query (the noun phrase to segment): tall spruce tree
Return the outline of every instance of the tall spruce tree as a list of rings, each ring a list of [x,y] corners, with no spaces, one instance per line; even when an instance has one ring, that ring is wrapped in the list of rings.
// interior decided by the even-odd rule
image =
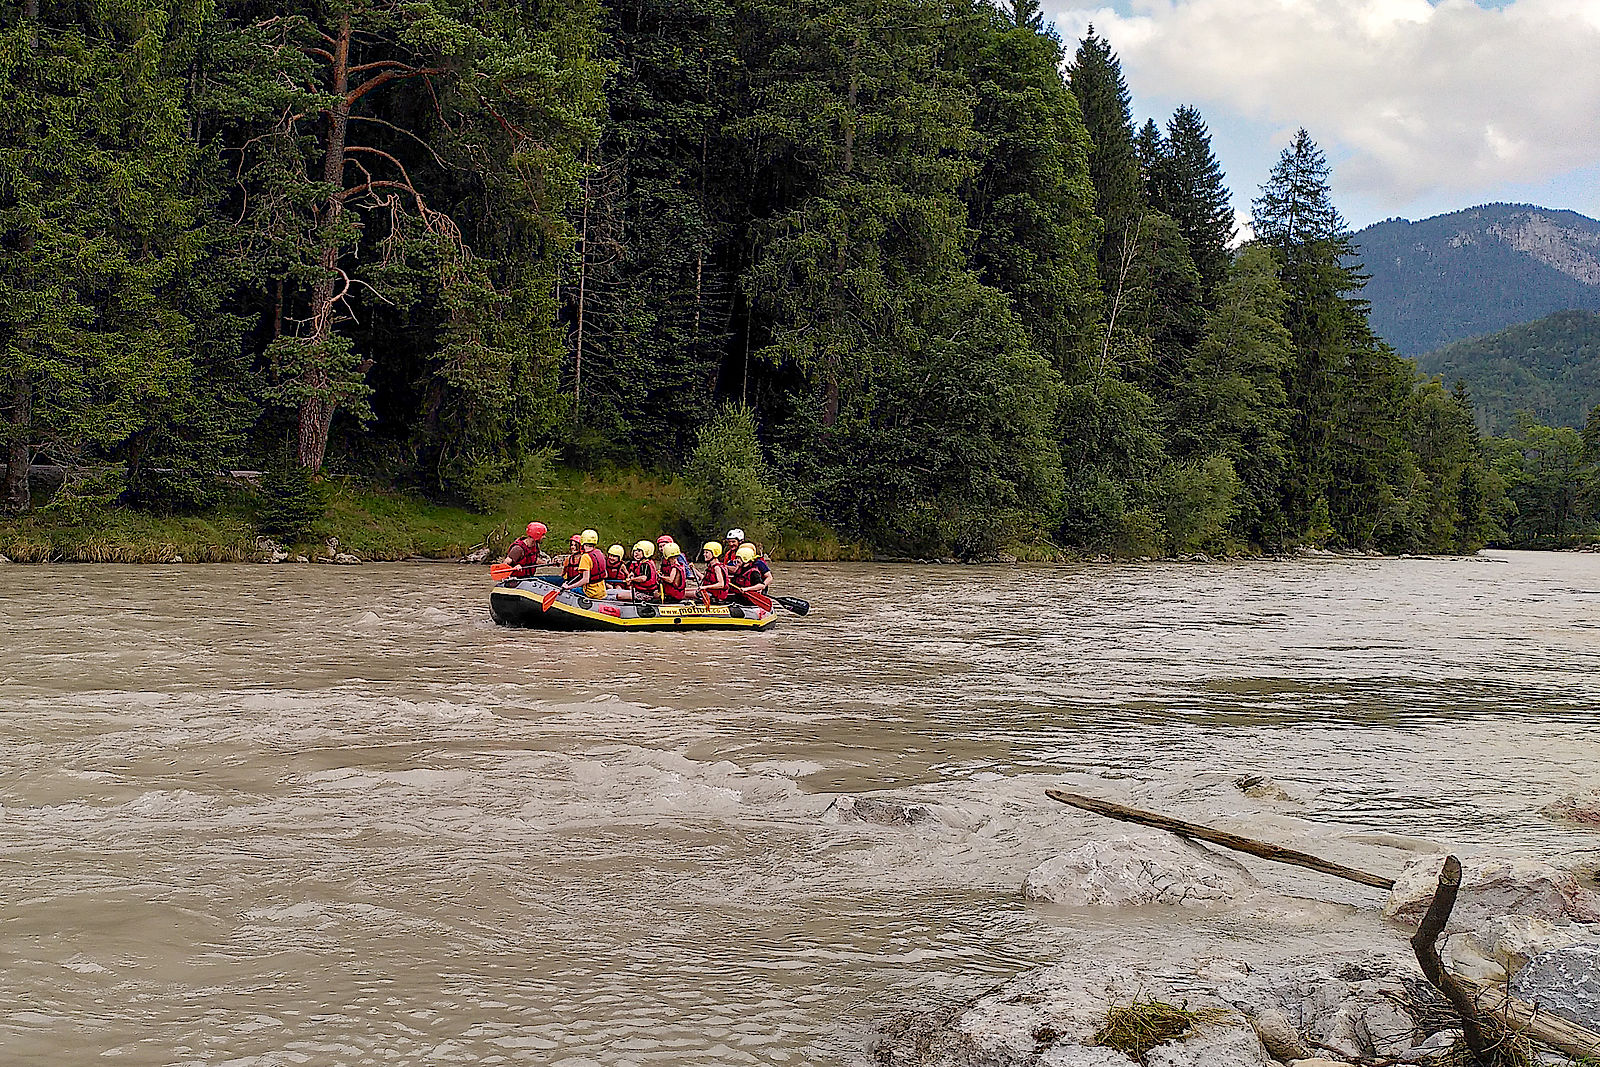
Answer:
[[[965,262],[966,215],[958,192],[973,174],[971,101],[941,58],[947,37],[941,10],[912,0],[782,3],[760,0],[742,14],[751,94],[739,133],[760,146],[753,183],[766,197],[756,229],[756,255],[743,283],[755,304],[758,334],[771,339],[756,352],[770,382],[761,399],[775,418],[780,462],[822,515],[849,532],[906,552],[982,551],[1038,525],[1053,510],[1060,465],[1049,437],[1050,406],[1056,379],[1049,362],[1033,348],[1004,294],[979,282]]]
[[[1124,283],[1128,260],[1141,237],[1140,226],[1145,207],[1131,116],[1131,99],[1119,62],[1106,40],[1098,36],[1091,24],[1067,70],[1070,89],[1078,101],[1091,141],[1088,170],[1096,192],[1095,210],[1104,227],[1097,255],[1101,276],[1109,296]]]
[[[1199,274],[1202,292],[1208,301],[1226,276],[1235,229],[1230,193],[1225,185],[1223,172],[1211,149],[1209,132],[1197,109],[1185,106],[1178,108],[1168,124],[1161,180],[1161,196],[1156,205],[1175,220]]]
[[[966,74],[973,97],[974,169],[961,188],[972,232],[971,263],[981,280],[1009,295],[1036,348],[1049,357],[1063,378],[1081,378],[1100,309],[1100,293],[1093,250],[1099,227],[1093,212],[1094,191],[1086,170],[1089,141],[1076,101],[1060,75],[1061,47],[1055,37],[1015,26],[1011,18],[995,15],[981,0],[949,30],[948,63]]]
[[[97,459],[128,461],[135,443],[177,407],[193,382],[192,322],[184,310],[190,270],[206,247],[199,213],[200,154],[188,137],[190,117],[184,100],[186,75],[205,16],[206,5],[180,0],[141,6],[87,0],[41,13],[38,3],[0,5],[0,78],[4,78],[6,106],[0,110],[0,394],[0,430],[6,462],[5,506],[17,511],[30,507],[29,468],[39,458],[69,469]]]

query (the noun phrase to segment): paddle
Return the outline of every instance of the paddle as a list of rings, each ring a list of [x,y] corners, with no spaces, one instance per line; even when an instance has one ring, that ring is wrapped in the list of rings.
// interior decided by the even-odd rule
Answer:
[[[560,586],[555,586],[542,598],[541,605],[541,611],[548,611],[564,589]]]
[[[511,565],[504,563],[497,563],[490,566],[489,573],[492,580],[498,582],[506,579],[511,576],[513,569]]]
[[[802,598],[778,596],[771,599],[798,615],[803,616],[808,614],[810,610],[810,603]]]
[[[741,595],[745,596],[753,605],[768,613],[772,613],[773,609],[773,602],[771,598],[762,593],[753,590],[744,592]]]

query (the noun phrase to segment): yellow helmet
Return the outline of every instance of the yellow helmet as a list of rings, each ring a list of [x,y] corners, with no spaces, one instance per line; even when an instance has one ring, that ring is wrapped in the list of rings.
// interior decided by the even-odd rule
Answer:
[[[724,548],[721,543],[716,541],[707,541],[702,548],[702,552],[711,552],[714,557],[720,557]]]
[[[664,558],[671,557],[675,557],[682,554],[682,548],[674,541],[668,541],[662,548],[662,553]]]
[[[655,548],[654,543],[647,540],[641,540],[633,545],[634,551],[641,551],[646,559],[653,556]]]
[[[618,544],[614,544],[609,548],[607,553],[609,557],[617,559],[623,559],[625,555],[625,551],[622,545]]]
[[[736,553],[736,558],[743,562],[752,562],[756,557],[756,551],[755,547],[747,542],[740,545]]]
[[[593,528],[583,530],[580,536],[581,543],[585,545],[598,545],[598,534]]]

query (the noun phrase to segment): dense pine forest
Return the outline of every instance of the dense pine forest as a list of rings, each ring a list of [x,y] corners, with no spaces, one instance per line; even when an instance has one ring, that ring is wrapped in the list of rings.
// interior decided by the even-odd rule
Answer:
[[[178,513],[216,506],[220,469],[265,468],[279,487],[328,473],[481,508],[502,487],[558,466],[681,473],[706,520],[735,513],[759,531],[803,517],[884,553],[976,556],[1013,543],[1150,556],[1323,545],[1396,551],[1469,551],[1515,526],[1521,456],[1480,440],[1468,395],[1423,378],[1371,330],[1347,226],[1332,203],[1326,159],[1304,130],[1287,145],[1253,201],[1254,240],[1237,247],[1229,192],[1198,110],[1138,124],[1113,47],[1094,33],[1065,44],[1030,0],[544,0],[355,0],[340,2],[0,0],[0,434],[8,509],[103,506]],[[1573,521],[1592,524],[1599,439],[1574,455]],[[64,470],[67,486],[48,503],[30,494],[30,463]]]

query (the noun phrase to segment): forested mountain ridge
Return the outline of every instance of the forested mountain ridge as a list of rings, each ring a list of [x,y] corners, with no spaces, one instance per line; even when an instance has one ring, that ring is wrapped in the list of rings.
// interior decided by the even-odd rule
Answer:
[[[1369,278],[1365,291],[1375,331],[1404,355],[1415,357],[1454,341],[1476,337],[1568,309],[1600,309],[1600,223],[1574,212],[1517,204],[1490,204],[1414,222],[1394,218],[1367,227],[1353,235],[1359,261]]]
[[[1424,373],[1441,375],[1447,383],[1463,381],[1471,392],[1480,427],[1484,432],[1503,435],[1515,429],[1517,412],[1528,412],[1540,422],[1553,426],[1583,427],[1590,411],[1600,402],[1600,313],[1576,310],[1559,312],[1534,322],[1516,325],[1484,337],[1457,342],[1421,356],[1417,363]]]
[[[1071,50],[1043,25],[1037,0],[630,0],[524,5],[502,0],[356,0],[340,5],[87,0],[66,10],[0,0],[0,69],[10,102],[0,126],[0,438],[8,463],[5,506],[29,511],[29,462],[88,472],[42,510],[125,506],[177,512],[213,506],[219,466],[270,465],[269,498],[299,499],[325,470],[472,505],[558,461],[581,468],[682,471],[696,527],[734,519],[760,536],[808,518],[890,554],[975,556],[1012,542],[1152,555],[1320,544],[1407,550],[1469,550],[1494,534],[1502,499],[1465,398],[1425,380],[1374,333],[1324,156],[1304,129],[1283,152],[1253,202],[1254,241],[1235,254],[1229,192],[1198,110],[1137,124],[1114,49],[1092,30]]]

